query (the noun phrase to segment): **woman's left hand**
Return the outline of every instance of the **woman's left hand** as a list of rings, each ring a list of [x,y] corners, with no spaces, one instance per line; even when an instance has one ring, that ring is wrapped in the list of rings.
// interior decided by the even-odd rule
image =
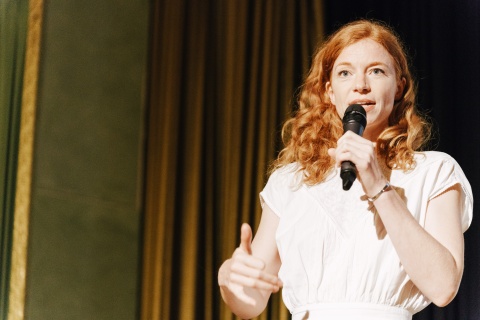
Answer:
[[[328,150],[329,155],[334,159],[337,167],[340,167],[342,162],[346,161],[350,161],[355,164],[357,171],[357,177],[363,187],[365,194],[372,196],[384,187],[387,181],[378,162],[374,143],[356,134],[351,131],[347,131],[337,142],[337,148],[332,148]]]

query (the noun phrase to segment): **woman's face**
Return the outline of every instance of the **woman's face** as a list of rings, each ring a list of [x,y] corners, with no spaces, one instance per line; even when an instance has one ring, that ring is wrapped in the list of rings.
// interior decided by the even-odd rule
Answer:
[[[331,101],[335,106],[338,114],[342,118],[347,107],[352,104],[359,104],[363,106],[367,114],[367,125],[364,133],[364,137],[373,141],[388,125],[388,119],[396,99],[400,99],[403,93],[404,81],[397,81],[394,62],[391,56],[382,45],[371,39],[363,39],[343,49],[334,64],[329,82],[326,83],[326,89]]]

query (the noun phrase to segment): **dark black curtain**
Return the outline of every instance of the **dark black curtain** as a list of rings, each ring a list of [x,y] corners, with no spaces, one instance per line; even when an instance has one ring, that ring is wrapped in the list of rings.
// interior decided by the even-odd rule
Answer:
[[[444,308],[439,308],[432,305],[420,313],[414,316],[415,320],[436,319],[466,320],[480,319],[480,222],[478,217],[480,198],[480,173],[478,169],[480,158],[480,129],[478,124],[480,119],[480,104],[478,97],[480,90],[480,0],[415,0],[397,1],[375,0],[325,0],[325,30],[329,34],[344,23],[360,18],[368,18],[382,20],[394,27],[404,41],[410,54],[419,87],[418,106],[432,117],[438,132],[434,149],[449,153],[458,161],[472,185],[474,197],[474,217],[472,225],[465,234],[465,270],[461,286],[457,296],[451,304]]]

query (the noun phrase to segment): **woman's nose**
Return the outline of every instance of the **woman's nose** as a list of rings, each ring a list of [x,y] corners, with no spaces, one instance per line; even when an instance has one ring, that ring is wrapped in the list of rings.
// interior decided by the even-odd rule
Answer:
[[[370,89],[367,79],[363,76],[359,76],[356,78],[355,87],[355,91],[363,92],[364,91],[369,91]]]

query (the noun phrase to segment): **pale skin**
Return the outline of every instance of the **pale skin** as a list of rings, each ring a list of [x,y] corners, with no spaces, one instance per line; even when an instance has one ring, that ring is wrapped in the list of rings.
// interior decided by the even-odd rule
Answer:
[[[445,306],[455,297],[462,277],[464,264],[464,241],[461,223],[461,187],[457,184],[429,201],[424,228],[416,221],[399,195],[391,188],[380,196],[374,204],[405,270],[413,282],[425,296],[438,306]],[[376,155],[374,142],[382,131],[388,124],[388,117],[393,108],[394,101],[401,97],[404,85],[404,79],[398,79],[395,72],[393,59],[381,45],[370,39],[364,39],[344,49],[335,62],[330,80],[325,86],[326,90],[340,117],[342,117],[349,104],[356,103],[362,104],[367,112],[367,126],[363,138],[351,132],[346,133],[337,141],[337,148],[328,150],[329,155],[335,160],[336,166],[347,160],[354,162],[358,172],[358,179],[367,195],[371,197],[384,187],[387,181]],[[245,319],[257,316],[264,310],[271,294],[276,292],[283,286],[277,275],[281,264],[275,239],[275,234],[280,218],[265,204],[258,229],[252,242],[252,229],[245,223],[241,228],[241,242],[231,258],[225,261],[220,268],[218,278],[223,299],[235,314]]]

